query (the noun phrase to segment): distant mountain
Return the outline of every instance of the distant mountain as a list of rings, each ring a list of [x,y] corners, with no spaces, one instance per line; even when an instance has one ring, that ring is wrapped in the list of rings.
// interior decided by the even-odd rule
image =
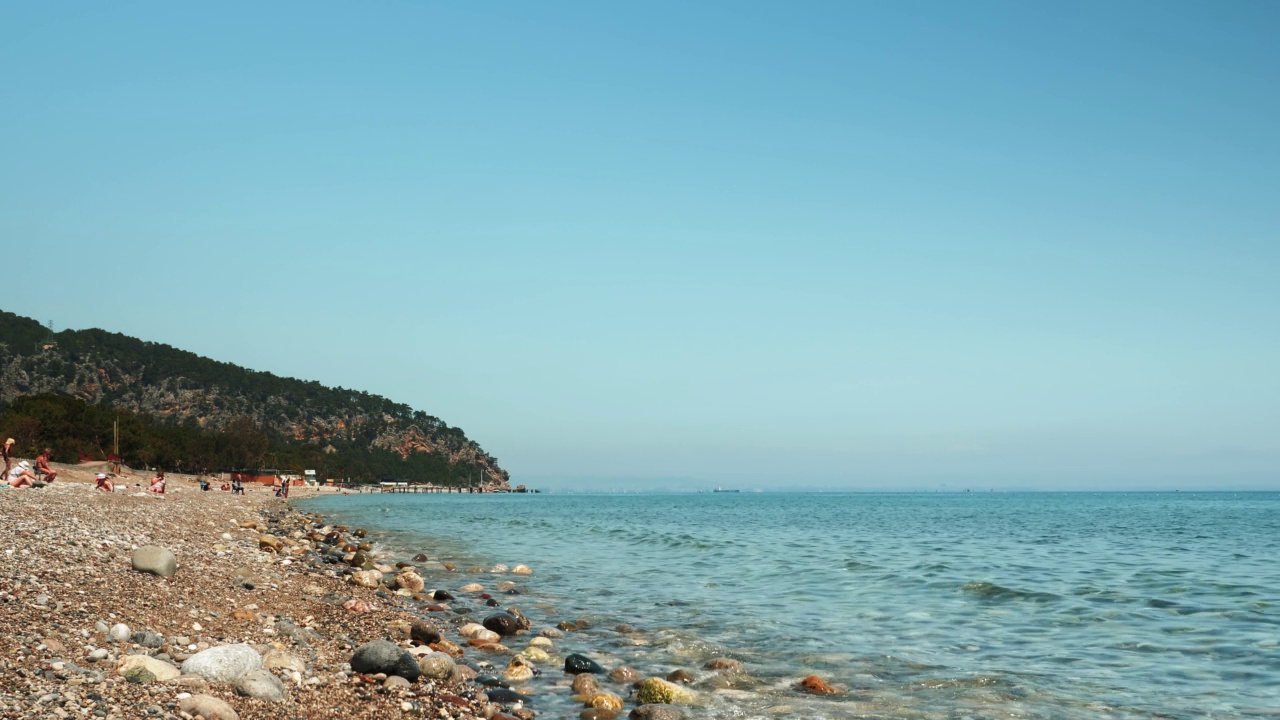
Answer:
[[[0,403],[39,415],[32,403],[15,403],[21,398],[46,394],[79,399],[90,406],[107,406],[142,418],[147,423],[215,434],[256,430],[267,436],[248,443],[260,449],[256,456],[236,455],[237,461],[266,467],[283,457],[293,462],[323,465],[331,476],[360,476],[367,480],[385,477],[462,485],[485,476],[490,486],[506,489],[510,475],[474,441],[436,417],[376,395],[254,371],[168,346],[98,329],[52,332],[34,320],[0,310]],[[227,463],[230,456],[209,450],[204,463]],[[74,411],[41,406],[46,417]]]

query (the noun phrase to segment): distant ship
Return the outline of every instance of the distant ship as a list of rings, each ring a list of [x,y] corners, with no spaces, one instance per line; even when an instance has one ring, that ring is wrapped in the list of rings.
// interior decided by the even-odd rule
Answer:
[[[737,489],[725,489],[721,487],[716,487],[713,492],[720,493],[725,492],[729,492],[736,493],[741,491]]]

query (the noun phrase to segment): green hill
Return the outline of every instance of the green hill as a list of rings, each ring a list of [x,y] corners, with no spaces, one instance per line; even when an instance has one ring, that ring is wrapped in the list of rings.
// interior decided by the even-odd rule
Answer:
[[[435,417],[377,395],[250,370],[165,345],[97,329],[52,333],[34,320],[0,310],[0,432],[15,438],[23,455],[32,453],[37,445],[53,447],[58,460],[73,461],[80,456],[103,458],[112,446],[113,422],[119,414],[122,423],[120,452],[126,463],[154,467],[213,470],[245,467],[312,468],[327,477],[349,477],[367,481],[386,477],[460,485],[484,476],[490,485],[505,488],[509,477],[495,459],[462,432]]]

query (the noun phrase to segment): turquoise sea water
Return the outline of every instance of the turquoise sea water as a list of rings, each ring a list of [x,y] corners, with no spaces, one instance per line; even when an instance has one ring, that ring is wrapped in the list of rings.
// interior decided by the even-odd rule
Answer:
[[[419,552],[463,566],[527,563],[536,573],[520,580],[524,595],[511,598],[540,627],[585,616],[592,628],[557,641],[558,652],[585,651],[607,667],[624,663],[652,675],[683,667],[705,680],[704,661],[722,654],[745,662],[752,679],[733,689],[710,692],[695,717],[1114,718],[1280,717],[1280,493],[850,494],[723,493],[640,495],[351,495],[308,501],[303,507],[380,531],[388,548],[407,555]],[[573,717],[561,673],[553,667],[532,683],[538,709]],[[790,688],[796,679],[814,673],[848,690],[833,699],[802,696]],[[428,586],[453,590],[470,581],[496,585],[498,577],[430,572]],[[618,633],[617,624],[633,625],[639,634]],[[481,618],[489,608],[467,601]]]

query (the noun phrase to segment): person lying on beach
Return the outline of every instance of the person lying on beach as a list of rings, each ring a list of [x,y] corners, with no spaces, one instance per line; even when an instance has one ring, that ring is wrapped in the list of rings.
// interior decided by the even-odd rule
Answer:
[[[147,489],[147,491],[158,494],[165,494],[166,480],[164,475],[164,471],[159,471],[153,479]]]
[[[37,474],[43,474],[45,483],[52,483],[56,478],[57,472],[50,469],[49,462],[51,458],[52,452],[50,448],[46,448],[37,456],[36,463]]]
[[[108,492],[114,492],[114,485],[111,480],[109,480],[106,474],[100,473],[96,475],[96,488]]]
[[[33,487],[37,479],[36,475],[30,471],[30,466],[28,462],[24,460],[19,463],[11,469],[7,477],[9,486],[15,488]]]
[[[220,486],[221,491],[227,491],[231,488],[228,484],[224,483]]]

